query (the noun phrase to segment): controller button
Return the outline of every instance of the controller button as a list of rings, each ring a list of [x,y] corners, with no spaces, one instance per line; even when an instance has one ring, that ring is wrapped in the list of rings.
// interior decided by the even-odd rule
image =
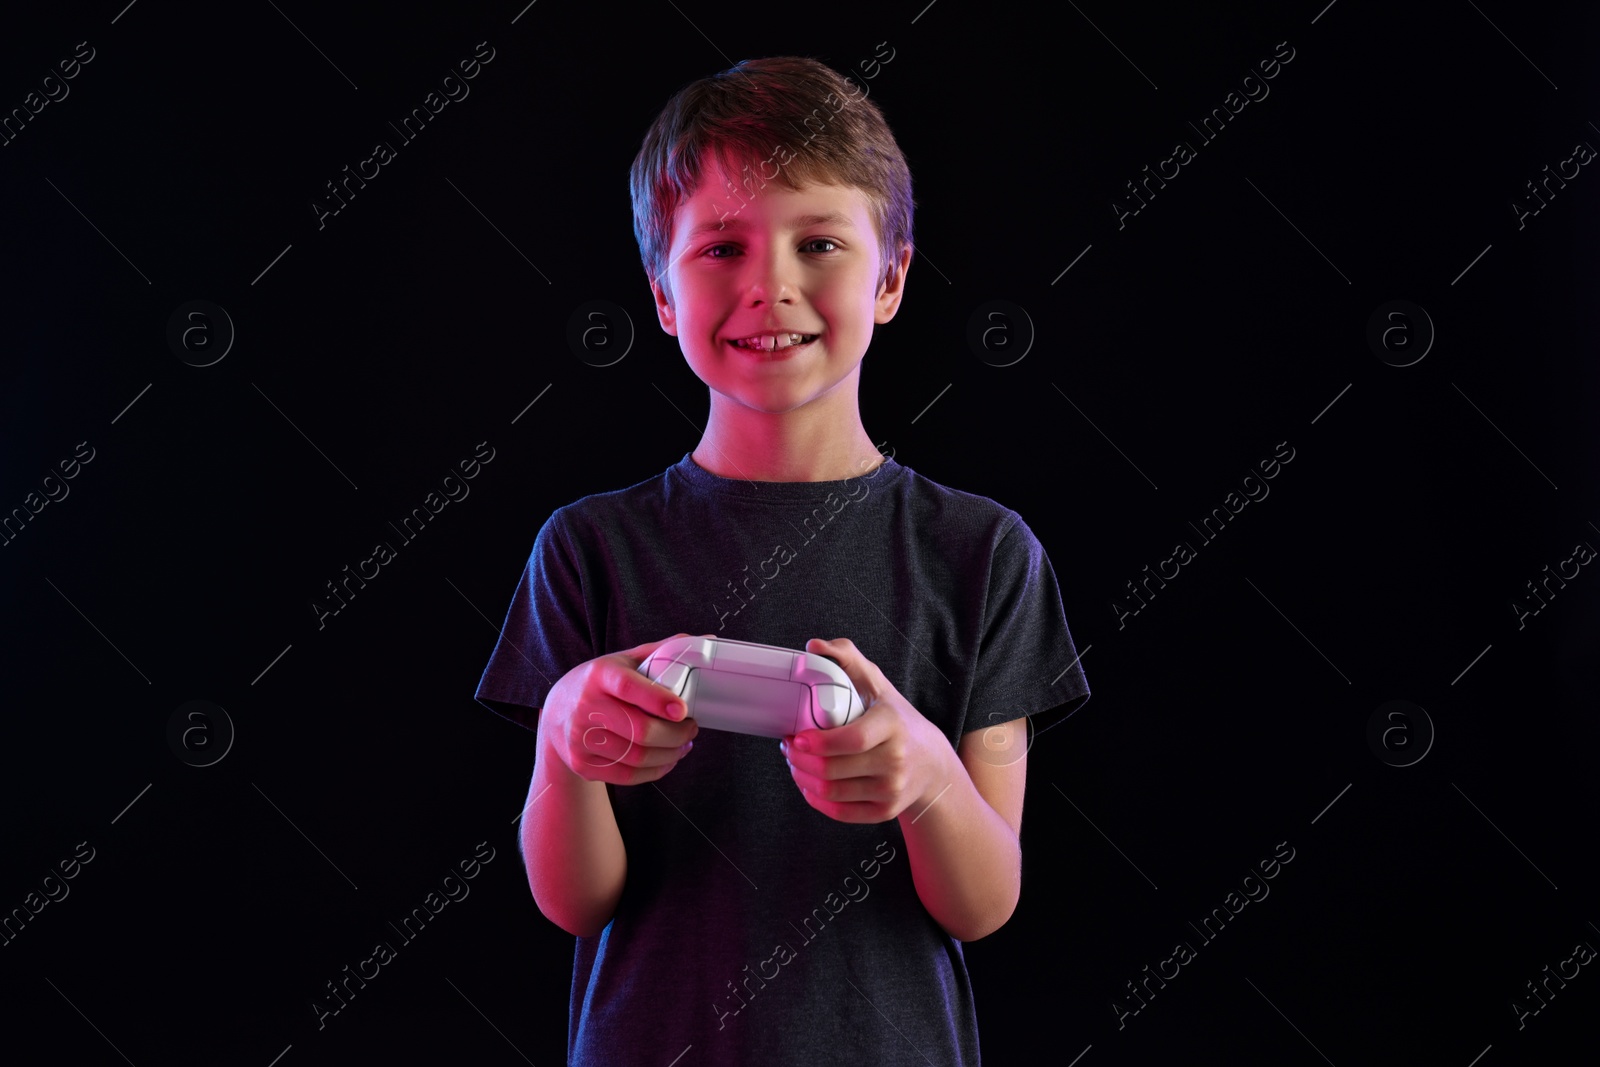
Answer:
[[[658,683],[680,696],[684,694],[685,683],[692,668],[686,664],[679,662],[670,664],[656,679]]]
[[[815,695],[815,717],[819,728],[827,728],[845,724],[849,717],[851,706],[850,692],[848,688],[833,684],[817,684],[812,688]]]

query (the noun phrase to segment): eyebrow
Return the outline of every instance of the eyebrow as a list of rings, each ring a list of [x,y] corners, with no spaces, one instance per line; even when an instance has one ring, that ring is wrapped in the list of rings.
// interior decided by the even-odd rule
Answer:
[[[811,214],[799,216],[790,220],[788,225],[790,229],[799,230],[821,225],[833,225],[854,229],[854,222],[847,216],[837,211],[824,214]],[[701,223],[690,230],[686,237],[692,239],[705,233],[746,227],[747,223],[739,219],[736,213],[723,220],[714,220]]]

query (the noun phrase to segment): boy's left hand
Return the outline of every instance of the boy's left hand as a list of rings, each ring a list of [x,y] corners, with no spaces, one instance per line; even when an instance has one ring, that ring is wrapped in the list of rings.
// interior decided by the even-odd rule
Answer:
[[[833,658],[852,681],[866,708],[855,722],[831,729],[808,729],[786,738],[783,748],[793,778],[811,807],[838,821],[850,823],[877,823],[894,819],[910,807],[924,808],[949,784],[958,758],[946,737],[898,692],[876,665],[865,658],[849,638],[830,640],[810,639],[805,650]]]

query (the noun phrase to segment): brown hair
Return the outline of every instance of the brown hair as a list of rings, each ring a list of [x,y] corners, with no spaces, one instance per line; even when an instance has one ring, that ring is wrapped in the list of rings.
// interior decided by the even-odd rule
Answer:
[[[634,228],[647,274],[664,286],[674,213],[679,205],[694,194],[709,157],[722,161],[730,174],[738,170],[750,196],[775,178],[794,190],[808,184],[836,184],[860,188],[868,198],[887,280],[891,275],[900,249],[911,242],[914,205],[909,168],[879,108],[866,99],[865,90],[814,58],[774,57],[747,61],[686,86],[669,101],[646,134],[630,173]]]

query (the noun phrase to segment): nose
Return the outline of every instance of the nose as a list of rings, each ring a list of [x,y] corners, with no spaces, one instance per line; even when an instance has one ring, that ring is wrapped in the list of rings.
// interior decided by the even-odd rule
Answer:
[[[765,254],[752,255],[748,257],[749,275],[746,281],[745,299],[748,307],[760,307],[767,304],[794,304],[795,290],[791,272],[795,267],[782,245],[775,242]]]

